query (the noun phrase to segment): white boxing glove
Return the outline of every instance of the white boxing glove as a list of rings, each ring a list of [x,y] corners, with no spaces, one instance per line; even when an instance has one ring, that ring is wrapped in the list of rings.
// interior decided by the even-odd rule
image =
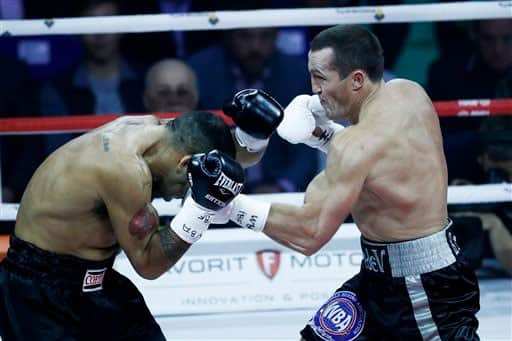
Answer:
[[[333,136],[344,127],[336,123],[327,117],[325,110],[321,104],[318,95],[308,96],[310,95],[299,95],[293,99],[290,103],[284,110],[284,117],[282,122],[277,128],[278,135],[292,144],[303,143],[313,148],[317,148],[324,152],[327,152],[329,144]]]

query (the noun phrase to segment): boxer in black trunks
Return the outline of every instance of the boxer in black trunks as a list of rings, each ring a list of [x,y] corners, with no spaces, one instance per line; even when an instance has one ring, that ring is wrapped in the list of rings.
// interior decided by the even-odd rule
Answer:
[[[313,254],[329,241],[350,212],[362,235],[361,241],[364,257],[360,273],[343,285],[313,316],[301,333],[303,340],[476,340],[478,323],[476,315],[479,309],[479,289],[476,277],[463,258],[452,231],[447,212],[447,170],[438,118],[432,103],[420,85],[406,79],[383,80],[383,51],[377,38],[367,30],[358,26],[347,25],[331,27],[319,33],[311,42],[308,63],[314,95],[299,95],[284,109],[284,119],[277,129],[281,137],[292,143],[304,143],[327,153],[327,167],[308,185],[303,206],[269,204],[243,195],[237,196],[221,214],[242,226],[264,233],[281,244],[307,255]],[[249,134],[260,118],[236,110],[242,91],[225,111],[233,117],[239,129]],[[332,120],[350,121],[351,125],[344,128]]]
[[[122,249],[139,275],[147,279],[155,279],[172,267],[208,227],[216,213],[239,193],[243,184],[243,169],[234,159],[236,150],[230,129],[218,116],[207,112],[189,112],[173,120],[161,120],[153,116],[125,116],[72,140],[50,155],[36,171],[26,189],[21,201],[7,257],[0,264],[0,335],[3,340],[102,340],[164,340],[164,335],[148,309],[141,294],[131,282],[112,268],[115,256]],[[156,196],[169,200],[182,197],[189,186],[192,191],[169,226],[159,227],[158,214],[150,202]]]

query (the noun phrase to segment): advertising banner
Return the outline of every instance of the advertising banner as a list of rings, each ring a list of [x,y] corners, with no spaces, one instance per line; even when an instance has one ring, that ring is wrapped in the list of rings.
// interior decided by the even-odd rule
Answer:
[[[281,246],[264,235],[241,229],[226,229],[210,230],[167,272],[154,281],[146,280],[137,275],[124,254],[119,255],[115,264],[116,269],[131,279],[143,294],[150,309],[154,315],[171,315],[215,313],[245,311],[262,311],[319,307],[345,281],[358,272],[362,258],[359,242],[359,232],[353,224],[344,224],[331,241],[315,254],[309,257]]]

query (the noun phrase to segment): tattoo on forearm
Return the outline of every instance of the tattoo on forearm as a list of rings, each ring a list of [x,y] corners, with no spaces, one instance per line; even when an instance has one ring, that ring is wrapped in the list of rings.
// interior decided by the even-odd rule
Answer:
[[[160,242],[163,250],[165,254],[171,261],[173,265],[178,261],[189,248],[192,245],[187,243],[180,238],[168,227],[162,227],[158,231],[160,238]]]

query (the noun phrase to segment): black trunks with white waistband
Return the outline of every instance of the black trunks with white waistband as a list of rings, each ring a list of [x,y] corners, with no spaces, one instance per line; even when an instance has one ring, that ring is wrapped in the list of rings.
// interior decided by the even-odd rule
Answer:
[[[151,314],[137,288],[126,278],[112,268],[114,257],[101,261],[90,261],[67,255],[62,255],[47,251],[12,235],[6,258],[0,264],[0,335],[3,341],[16,340],[133,340],[165,340],[160,328]]]
[[[449,221],[444,229],[429,236],[412,240],[392,243],[375,242],[362,237],[361,242],[363,257],[360,272],[345,283],[319,309],[301,332],[302,337],[307,340],[478,340],[476,314],[479,309],[479,291],[477,279],[473,271],[465,261],[451,228],[453,222]]]

